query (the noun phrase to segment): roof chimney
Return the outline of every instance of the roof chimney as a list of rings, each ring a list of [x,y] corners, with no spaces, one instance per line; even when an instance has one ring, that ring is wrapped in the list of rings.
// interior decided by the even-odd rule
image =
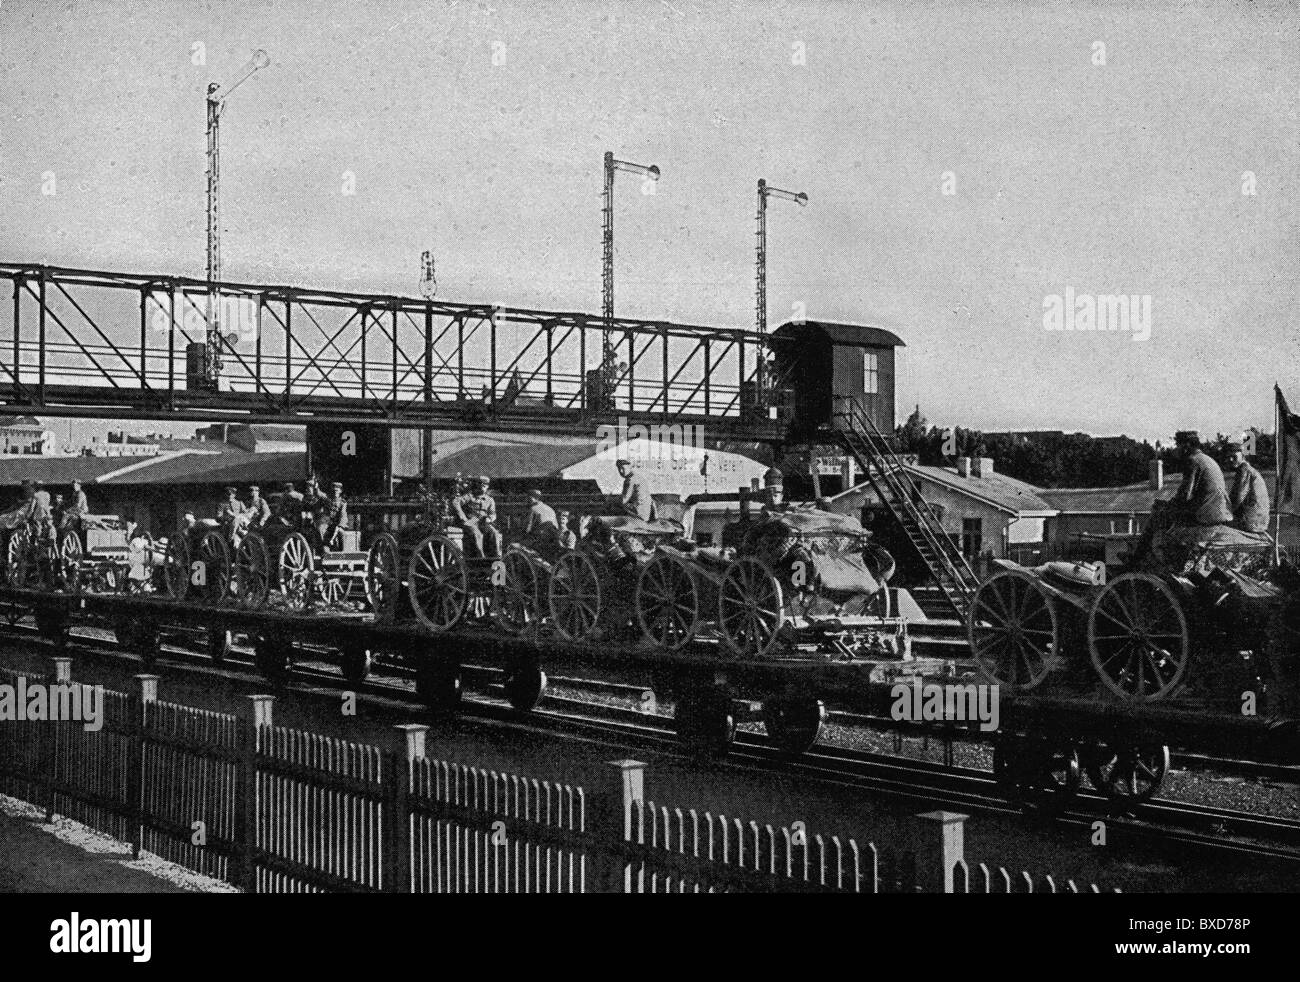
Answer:
[[[1157,491],[1161,490],[1163,486],[1163,461],[1156,459],[1149,462],[1149,485],[1150,489]]]
[[[971,458],[967,457],[957,457],[957,471],[959,476],[963,478],[969,478],[971,475]]]
[[[992,458],[982,457],[972,458],[973,470],[973,476],[978,478],[989,477],[993,475],[994,471],[994,463]]]

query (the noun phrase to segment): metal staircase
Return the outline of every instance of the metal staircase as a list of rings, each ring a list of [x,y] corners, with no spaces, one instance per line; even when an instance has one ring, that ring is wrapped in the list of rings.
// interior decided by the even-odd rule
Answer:
[[[941,523],[904,467],[901,459],[864,410],[852,399],[836,399],[838,404],[847,408],[834,414],[846,424],[836,435],[844,449],[853,455],[875,493],[888,508],[904,530],[928,568],[939,590],[961,620],[965,622],[979,578],[957,545],[942,528]]]

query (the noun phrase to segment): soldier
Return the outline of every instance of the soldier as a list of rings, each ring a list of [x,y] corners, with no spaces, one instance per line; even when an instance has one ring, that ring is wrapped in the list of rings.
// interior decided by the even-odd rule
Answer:
[[[250,497],[246,510],[252,515],[249,524],[250,528],[255,529],[264,527],[272,518],[272,510],[267,500],[261,497],[259,485],[252,485],[249,487]]]
[[[647,480],[636,473],[630,461],[626,459],[619,459],[616,463],[618,473],[624,478],[621,496],[621,503],[625,513],[647,521],[651,519],[653,512],[653,506],[650,489]]]
[[[89,509],[86,495],[83,490],[81,481],[75,478],[72,482],[72,505],[67,509],[67,513],[70,517],[79,518],[89,513]]]
[[[475,555],[487,558],[499,558],[501,550],[501,534],[495,526],[496,512],[494,499],[489,493],[490,480],[485,474],[472,481],[472,489],[454,498],[452,502],[452,509],[466,537],[466,544],[473,543],[476,551]]]
[[[570,526],[570,512],[566,510],[559,512],[557,521],[558,537],[559,544],[562,549],[572,549],[577,547],[577,535]]]
[[[1246,461],[1242,444],[1233,442],[1228,446],[1235,475],[1229,497],[1233,513],[1233,526],[1249,533],[1267,533],[1269,521],[1270,503],[1266,484],[1259,471]]]
[[[1221,469],[1201,448],[1197,431],[1179,431],[1175,436],[1176,443],[1184,462],[1183,480],[1170,503],[1175,523],[1184,526],[1203,526],[1226,525],[1232,522],[1233,518]]]
[[[524,533],[524,540],[535,546],[542,545],[550,546],[555,544],[559,536],[559,528],[555,511],[544,503],[540,490],[530,490],[527,497],[529,506],[528,520]]]
[[[762,510],[763,517],[790,511],[790,504],[784,500],[782,472],[775,468],[771,468],[764,474],[765,492],[767,501]]]
[[[275,513],[276,520],[289,527],[296,529],[300,524],[304,496],[297,491],[293,482],[286,482],[276,502]]]
[[[233,486],[228,486],[224,489],[226,497],[218,506],[216,515],[218,522],[229,530],[234,526],[245,511],[244,504],[237,499],[237,489]]]
[[[330,549],[335,538],[339,531],[347,526],[348,521],[347,504],[342,494],[343,484],[337,481],[331,483],[331,495],[328,499],[320,498],[320,503],[314,512],[314,524],[324,549]]]

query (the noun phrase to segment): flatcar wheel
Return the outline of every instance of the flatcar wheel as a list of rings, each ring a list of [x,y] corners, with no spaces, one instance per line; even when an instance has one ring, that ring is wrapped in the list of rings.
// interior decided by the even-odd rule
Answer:
[[[1189,659],[1189,635],[1187,621],[1177,597],[1161,579],[1147,573],[1127,573],[1116,577],[1095,597],[1088,614],[1088,642],[1091,661],[1102,682],[1108,689],[1129,702],[1148,703],[1163,699],[1179,686],[1187,670]]]
[[[1129,806],[1149,800],[1157,793],[1169,768],[1170,760],[1168,745],[1146,744],[1141,746],[1125,745],[1114,747],[1102,745],[1091,752],[1087,771],[1090,783],[1116,806]]]
[[[70,625],[64,610],[43,606],[37,606],[34,611],[34,617],[39,634],[43,637],[52,641],[60,647],[66,643],[70,630]]]
[[[450,712],[455,710],[461,702],[462,690],[461,674],[458,666],[451,667],[434,664],[423,664],[416,671],[416,692],[421,701],[432,710],[440,712]]]
[[[235,552],[232,581],[236,603],[247,610],[262,607],[265,603],[271,586],[271,568],[270,553],[265,541],[260,535],[250,532],[244,536]]]
[[[207,630],[207,648],[210,659],[217,664],[223,663],[229,655],[232,642],[232,632],[214,627]]]
[[[229,595],[232,563],[231,550],[224,534],[216,529],[209,529],[200,539],[194,554],[194,564],[200,564],[191,573],[196,574],[201,571],[200,582],[195,584],[202,599],[209,604],[223,603]]]
[[[445,631],[456,625],[464,615],[469,599],[469,591],[467,567],[462,551],[448,538],[440,534],[433,534],[422,540],[412,553],[408,565],[408,592],[415,615],[423,625],[435,632]]]
[[[1058,616],[1052,600],[1033,576],[1018,570],[1002,570],[985,579],[976,590],[967,618],[967,635],[973,657],[980,671],[989,682],[1017,691],[1029,690],[1042,683],[1057,660],[1060,642]]]
[[[280,685],[287,681],[291,669],[292,644],[279,638],[269,637],[258,637],[254,644],[255,663],[259,672],[269,683]]]
[[[345,680],[354,685],[360,685],[369,677],[373,664],[372,651],[364,645],[357,643],[351,643],[340,649],[340,670]]]
[[[277,559],[277,585],[286,605],[295,610],[304,609],[310,599],[314,570],[314,556],[307,538],[299,532],[293,532],[286,537],[281,545]]]
[[[377,619],[384,622],[394,621],[401,584],[399,547],[397,538],[390,533],[381,533],[372,543],[368,552],[365,576],[365,589],[367,600]]]
[[[771,569],[762,561],[753,557],[744,557],[731,563],[725,571],[719,590],[719,626],[724,643],[735,653],[747,657],[760,657],[768,653],[776,643],[785,620],[784,603],[781,586]]]
[[[548,684],[547,676],[534,661],[513,667],[504,680],[504,693],[512,708],[521,712],[528,712],[534,709],[540,704]]]
[[[763,705],[763,719],[768,736],[785,753],[795,756],[808,752],[815,744],[826,716],[825,706],[820,700],[809,698],[785,698],[765,701]]]
[[[82,567],[84,560],[84,551],[78,534],[73,530],[62,535],[59,542],[56,580],[60,580],[63,587],[70,592],[80,592],[85,584],[82,574]]]
[[[701,615],[701,597],[694,575],[682,560],[666,552],[658,552],[642,569],[637,581],[634,602],[638,622],[644,637],[661,649],[675,651],[686,645],[693,636]]]
[[[511,634],[520,634],[539,619],[539,582],[536,570],[530,558],[525,552],[508,551],[502,559],[500,570],[493,571],[493,617],[498,627]]]
[[[164,578],[168,594],[172,600],[183,600],[188,592],[190,584],[190,549],[185,530],[179,530],[169,538],[164,557]]]
[[[574,641],[587,640],[594,632],[600,619],[602,595],[599,575],[592,560],[583,552],[572,550],[562,555],[553,569],[548,592],[549,607],[554,626],[565,640]]]
[[[1079,790],[1082,774],[1078,750],[1071,744],[1056,744],[1044,739],[1003,734],[993,745],[993,773],[1009,800],[1047,810],[1054,810],[1064,806]]]
[[[692,753],[709,757],[724,757],[734,740],[736,728],[736,721],[729,700],[722,691],[711,688],[702,691],[683,693],[677,700],[675,712],[675,725],[678,738]]]

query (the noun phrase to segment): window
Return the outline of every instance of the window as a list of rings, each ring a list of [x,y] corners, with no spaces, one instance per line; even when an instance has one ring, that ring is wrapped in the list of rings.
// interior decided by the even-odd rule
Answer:
[[[878,354],[874,352],[867,352],[863,351],[863,390],[865,394],[876,394],[878,390]]]
[[[978,557],[982,549],[982,520],[978,518],[962,518],[962,541],[961,545],[963,554],[970,558]]]

